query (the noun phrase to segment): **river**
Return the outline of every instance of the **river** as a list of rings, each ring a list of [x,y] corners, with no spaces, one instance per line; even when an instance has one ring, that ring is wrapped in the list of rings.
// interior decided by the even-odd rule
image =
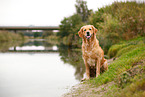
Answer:
[[[17,44],[12,44],[11,42],[9,46],[8,47],[8,43],[4,44],[0,43],[0,51],[1,49],[0,56],[0,97],[59,97],[70,90],[71,87],[79,83],[83,76],[84,72],[84,68],[83,61],[81,57],[81,50],[71,49],[66,46],[62,45],[52,44],[44,40],[40,39],[37,40],[30,40],[26,42],[21,42]]]

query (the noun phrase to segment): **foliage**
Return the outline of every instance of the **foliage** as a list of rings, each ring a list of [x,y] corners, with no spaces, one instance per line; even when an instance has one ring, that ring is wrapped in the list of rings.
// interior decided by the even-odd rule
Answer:
[[[108,14],[103,14],[103,16],[102,16],[104,20],[104,22],[99,23],[99,28],[97,29],[100,29],[97,34],[97,38],[100,40],[100,44],[104,50],[105,52],[106,53],[108,49],[109,49],[111,45],[116,43],[120,41],[121,37],[120,34],[124,31],[120,31],[122,30],[120,26],[119,21],[115,18],[111,17],[113,16],[109,14],[107,15]],[[100,35],[101,33],[101,37]],[[102,38],[103,40],[101,40]],[[103,43],[101,42],[103,41]]]
[[[39,37],[41,33],[39,32],[35,32],[33,33],[34,37],[34,38]]]
[[[88,23],[88,18],[90,14],[93,11],[89,10],[88,10],[87,6],[87,2],[82,0],[76,0],[76,6],[75,4],[76,10],[76,14],[75,12],[72,16],[66,17],[62,20],[60,26],[59,24],[60,28],[60,32],[58,32],[57,36],[59,36],[61,41],[66,45],[73,46],[71,45],[80,46],[80,38],[79,38],[77,33],[82,26],[85,25],[86,25],[87,21]]]
[[[50,36],[54,34],[52,31],[44,31],[42,35],[42,39],[43,38]]]
[[[99,10],[94,13],[93,12],[89,18],[89,23],[95,26],[98,30],[97,36],[100,42],[100,43],[106,54],[111,45],[112,45],[119,42],[119,41],[124,40],[129,40],[133,38],[135,38],[139,36],[145,36],[145,16],[145,4],[143,3],[138,3],[134,1],[135,2],[125,2],[127,3],[121,2],[115,2],[111,5],[103,8],[97,9]]]
[[[25,34],[21,32],[19,33],[18,34],[22,37],[23,41],[25,39],[24,35]]]
[[[75,5],[77,14],[79,14],[81,16],[82,20],[82,22],[87,22],[88,20],[88,18],[91,12],[91,10],[89,10],[87,6],[87,2],[82,0],[76,0],[76,4]]]
[[[78,14],[73,14],[75,15],[70,16],[72,17],[64,18],[65,19],[61,21],[60,30],[61,31],[57,33],[57,37],[58,35],[62,41],[67,43],[63,43],[67,45],[72,45],[73,43],[74,42],[78,43],[76,42],[78,42],[78,38],[77,33],[81,26],[84,25],[84,24],[81,19],[81,16]],[[73,41],[74,39],[75,41]]]
[[[105,54],[107,53],[110,47],[114,44],[118,43],[123,40],[129,40],[135,38],[139,36],[145,36],[145,6],[144,2],[139,2],[135,1],[131,2],[115,2],[111,5],[101,8],[94,12],[90,10],[88,10],[87,6],[87,2],[82,0],[76,0],[76,6],[75,4],[76,9],[76,13],[69,17],[65,17],[61,22],[60,27],[60,31],[58,34],[58,35],[62,41],[68,42],[65,44],[73,45],[73,43],[76,43],[79,47],[81,44],[81,39],[79,38],[78,37],[77,33],[81,27],[82,26],[88,24],[94,25],[98,30],[97,35],[96,35],[98,40],[99,40],[101,46],[105,52]],[[74,40],[77,39],[78,41]],[[70,42],[71,40],[71,43],[67,43]],[[73,38],[76,37],[78,38]]]
[[[107,97],[111,97],[111,96],[115,97],[119,96],[128,97],[132,96],[137,97],[137,96],[144,97],[145,93],[144,91],[145,81],[144,82],[145,74],[145,17],[145,3],[143,2],[135,2],[137,1],[130,2],[126,1],[128,2],[114,2],[112,5],[106,6],[97,10],[96,12],[92,12],[88,17],[88,22],[86,22],[82,21],[82,18],[80,14],[77,15],[81,18],[79,18],[80,21],[76,23],[74,27],[70,26],[71,22],[62,22],[60,26],[64,25],[62,26],[65,28],[62,29],[60,35],[62,32],[64,36],[62,37],[67,43],[70,39],[72,41],[70,42],[76,41],[73,37],[78,32],[80,27],[85,24],[90,24],[95,26],[98,30],[97,35],[96,35],[101,47],[102,47],[105,52],[106,55],[108,51],[108,55],[110,58],[114,57],[117,59],[110,64],[108,68],[109,70],[100,75],[99,77],[90,80],[87,82],[93,84],[97,86],[102,85],[112,81],[115,82],[115,85],[112,85],[105,94],[106,94]],[[65,19],[69,20],[70,18],[71,17],[63,19],[65,20]],[[80,42],[75,42],[78,43],[80,46]]]
[[[0,31],[0,42],[5,42],[19,40],[23,40],[24,38],[24,37],[22,34],[18,34],[6,31]]]
[[[81,22],[81,18],[80,15],[76,14],[72,15],[73,16],[66,18],[65,16],[64,20],[61,21],[60,29],[60,33],[57,34],[61,37],[61,38],[66,36],[70,36],[68,35],[74,32],[75,34],[76,32],[75,31],[77,30],[78,26]]]

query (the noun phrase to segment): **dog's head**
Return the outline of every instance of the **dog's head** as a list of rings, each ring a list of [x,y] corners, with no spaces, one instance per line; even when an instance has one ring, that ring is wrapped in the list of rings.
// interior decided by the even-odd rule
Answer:
[[[88,25],[81,27],[81,28],[79,32],[78,31],[79,37],[80,37],[83,38],[81,37],[88,39],[89,39],[94,35],[96,35],[97,29],[92,25]]]

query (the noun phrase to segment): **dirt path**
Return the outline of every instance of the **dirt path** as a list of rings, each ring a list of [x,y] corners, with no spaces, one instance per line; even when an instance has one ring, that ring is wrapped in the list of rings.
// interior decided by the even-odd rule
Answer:
[[[77,85],[72,87],[71,91],[68,93],[63,95],[62,97],[102,97],[103,96],[106,91],[107,93],[108,88],[113,84],[115,83],[113,82],[109,82],[109,83],[102,85],[98,87],[85,83],[81,83]]]

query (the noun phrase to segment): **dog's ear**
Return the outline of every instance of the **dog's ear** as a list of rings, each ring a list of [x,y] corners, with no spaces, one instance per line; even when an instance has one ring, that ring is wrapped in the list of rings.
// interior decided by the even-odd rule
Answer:
[[[94,28],[94,33],[96,34],[98,30],[92,25],[93,30]]]
[[[78,36],[82,38],[83,36],[83,28],[82,26],[78,33],[80,35]]]

